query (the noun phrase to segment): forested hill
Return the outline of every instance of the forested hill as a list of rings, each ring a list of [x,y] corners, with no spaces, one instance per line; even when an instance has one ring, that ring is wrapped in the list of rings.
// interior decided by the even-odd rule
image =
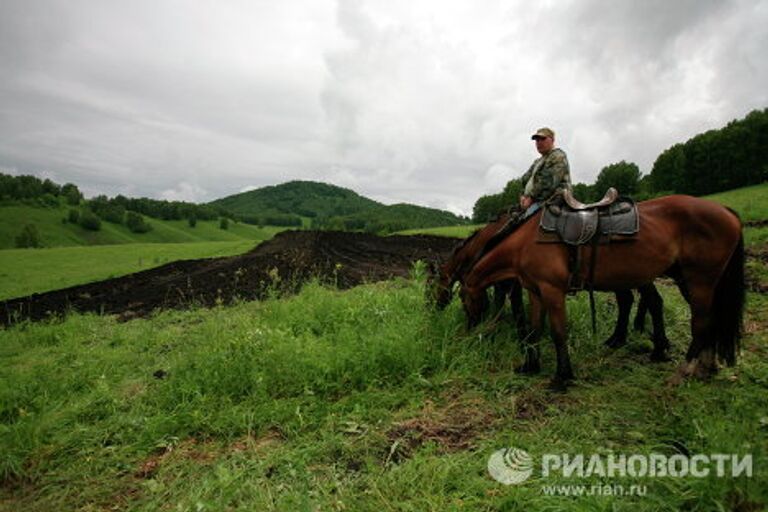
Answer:
[[[696,195],[705,195],[761,183],[768,180],[768,109],[751,111],[745,118],[732,121],[722,128],[701,133],[683,143],[676,144],[664,151],[655,161],[651,174],[651,182],[655,192],[672,192]]]
[[[599,199],[609,187],[615,187],[622,193],[640,200],[675,193],[688,194],[698,196],[707,195],[759,184],[768,181],[768,109],[751,111],[744,119],[733,120],[724,127],[699,134],[685,142],[675,144],[660,153],[649,174],[643,174],[636,163],[624,161],[610,163],[601,169],[594,183],[574,183],[574,195],[584,201],[594,201]],[[525,184],[518,177],[509,181],[503,190],[497,193],[481,196],[476,202],[473,209],[473,220],[478,223],[485,222],[510,205],[515,204]]]
[[[361,196],[350,190],[322,183],[297,181],[247,192],[206,204],[139,198],[97,196],[86,200],[77,186],[71,183],[61,185],[29,175],[12,176],[0,173],[0,248],[45,247],[140,242],[176,242],[250,240],[261,240],[284,228],[302,228],[364,231],[383,235],[403,230],[461,225],[469,221],[449,212],[407,204],[385,205]]]
[[[272,225],[301,225],[301,218],[308,219],[308,224],[314,228],[363,230],[371,232],[391,232],[409,228],[434,227],[462,224],[467,221],[447,211],[406,204],[385,205],[360,195],[351,190],[329,184],[309,181],[292,181],[283,184],[265,187],[216,200],[208,204],[213,207],[225,209],[249,221]]]
[[[268,186],[218,199],[208,204],[219,207],[240,215],[264,217],[268,216],[297,215],[307,217],[327,217],[364,212],[382,205],[351,190],[328,184],[309,181],[291,181],[280,185]]]

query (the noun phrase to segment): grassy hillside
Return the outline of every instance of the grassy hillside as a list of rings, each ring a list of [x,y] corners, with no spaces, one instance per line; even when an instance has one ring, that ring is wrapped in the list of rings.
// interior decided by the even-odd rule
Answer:
[[[426,234],[451,237],[464,238],[468,236],[478,229],[484,226],[484,224],[472,224],[470,225],[451,226],[432,228],[413,229],[400,231],[395,234],[409,235],[422,234]]]
[[[351,190],[327,184],[307,181],[293,181],[279,185],[266,187],[238,194],[211,202],[209,205],[224,208],[236,214],[264,219],[283,216],[303,218],[305,223],[310,220],[312,226],[322,228],[364,230],[371,232],[390,232],[410,227],[428,227],[461,224],[462,219],[446,211],[407,204],[385,205],[359,195]]]
[[[258,242],[249,240],[224,242],[205,242],[164,244],[159,243],[66,247],[43,249],[12,249],[0,251],[0,300],[69,287],[137,272],[177,260],[227,256],[244,253],[254,247]]]
[[[768,183],[743,188],[720,193],[705,197],[713,200],[732,208],[738,212],[744,221],[749,221],[768,220]]]
[[[583,294],[568,301],[572,356],[579,381],[564,395],[546,389],[555,364],[551,343],[543,344],[543,374],[529,378],[511,371],[520,358],[514,331],[507,321],[466,334],[457,302],[440,314],[426,308],[420,279],[360,287],[344,293],[311,285],[296,297],[208,310],[163,313],[154,318],[118,324],[112,318],[74,315],[62,322],[23,325],[0,333],[0,509],[29,511],[70,510],[346,510],[380,512],[384,510],[543,510],[576,511],[607,510],[660,511],[758,510],[768,502],[768,408],[764,399],[768,368],[764,336],[768,305],[760,295],[751,298],[742,360],[709,382],[692,381],[676,388],[664,385],[688,346],[688,310],[677,291],[662,287],[674,362],[649,364],[647,336],[634,334],[628,347],[611,352],[599,343],[611,330],[616,305],[604,294],[598,294],[599,338],[590,335],[588,302]],[[753,454],[754,472],[751,477],[700,477],[618,478],[543,476],[538,461],[545,454],[595,454]],[[505,486],[491,479],[486,468],[490,454],[506,446],[526,450],[535,460],[533,477],[521,485]],[[565,485],[610,486],[608,493],[572,497],[549,494]],[[615,487],[644,486],[644,495],[621,495],[609,491]]]
[[[125,226],[102,221],[101,231],[90,231],[72,223],[62,223],[62,219],[66,217],[69,207],[48,208],[8,204],[0,206],[0,249],[15,248],[15,238],[25,224],[32,223],[37,227],[44,247],[54,247],[80,245],[97,245],[135,243],[182,243],[224,241],[233,242],[247,240],[259,241],[269,238],[284,228],[270,227],[259,227],[241,223],[230,222],[227,230],[220,229],[218,221],[198,221],[196,227],[190,228],[186,220],[167,221],[151,218],[146,218],[153,229],[147,233],[138,234],[132,232]]]

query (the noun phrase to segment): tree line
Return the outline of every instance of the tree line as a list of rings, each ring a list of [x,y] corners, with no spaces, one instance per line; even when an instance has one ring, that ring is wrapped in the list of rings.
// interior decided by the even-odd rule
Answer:
[[[42,180],[34,176],[28,175],[14,176],[0,173],[0,200],[25,202],[42,206],[58,206],[60,197],[71,205],[77,205],[84,197],[76,185],[69,183],[60,186],[49,179]]]
[[[768,109],[751,111],[744,119],[732,121],[723,128],[702,133],[681,144],[676,144],[664,151],[655,162],[650,176],[654,190],[675,192],[696,195],[704,195],[761,183],[768,180]]]
[[[705,195],[765,182],[768,178],[768,109],[751,111],[745,118],[732,121],[721,129],[711,130],[695,136],[684,143],[678,143],[665,150],[657,157],[649,174],[642,175],[636,163],[621,161],[603,167],[593,184],[577,183],[573,185],[574,196],[585,202],[599,200],[609,187],[615,187],[623,194],[639,200],[675,193],[695,195]],[[517,177],[508,182],[501,192],[480,197],[474,205],[472,220],[477,223],[486,222],[516,204],[525,184]]]
[[[150,228],[141,216],[165,220],[187,220],[192,228],[198,220],[213,220],[225,218],[254,225],[265,226],[301,227],[303,222],[299,215],[292,214],[270,213],[262,215],[238,215],[224,207],[214,204],[198,204],[181,201],[171,201],[146,198],[129,198],[120,194],[111,198],[105,195],[100,195],[86,200],[76,185],[69,183],[62,186],[48,179],[43,179],[29,175],[16,176],[0,173],[0,201],[28,204],[32,206],[49,207],[57,207],[63,204],[75,207],[70,210],[67,220],[91,230],[100,230],[100,220],[128,226],[133,232],[147,232]]]

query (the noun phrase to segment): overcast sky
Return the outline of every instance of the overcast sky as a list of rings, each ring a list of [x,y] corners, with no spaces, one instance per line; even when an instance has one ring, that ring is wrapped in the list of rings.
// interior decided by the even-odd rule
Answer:
[[[80,185],[87,196],[103,193],[203,202],[253,188],[302,178],[344,186],[385,203],[408,202],[469,214],[478,196],[499,191],[507,181],[522,174],[537,155],[529,135],[539,127],[550,126],[557,132],[557,142],[569,155],[573,180],[591,183],[604,165],[622,160],[635,162],[648,174],[657,155],[669,146],[768,105],[768,0],[439,1],[93,0],[1,0],[0,5],[0,171],[13,174],[31,174]]]

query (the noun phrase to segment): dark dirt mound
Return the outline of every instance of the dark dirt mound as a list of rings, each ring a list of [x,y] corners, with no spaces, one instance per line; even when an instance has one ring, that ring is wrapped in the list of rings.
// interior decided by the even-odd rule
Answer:
[[[767,225],[768,225],[768,219],[758,219],[760,220],[755,220],[747,221],[743,223],[744,227],[763,227]]]
[[[246,254],[230,257],[179,261],[145,271],[113,279],[0,302],[0,324],[8,325],[24,319],[37,320],[71,311],[119,314],[122,320],[147,315],[157,308],[183,308],[193,304],[207,306],[230,303],[235,297],[247,300],[263,298],[271,287],[286,292],[294,292],[310,278],[316,276],[343,289],[363,283],[384,280],[397,276],[407,277],[415,260],[435,260],[447,256],[458,241],[453,238],[423,235],[381,237],[358,233],[323,231],[288,231],[279,234]]]

